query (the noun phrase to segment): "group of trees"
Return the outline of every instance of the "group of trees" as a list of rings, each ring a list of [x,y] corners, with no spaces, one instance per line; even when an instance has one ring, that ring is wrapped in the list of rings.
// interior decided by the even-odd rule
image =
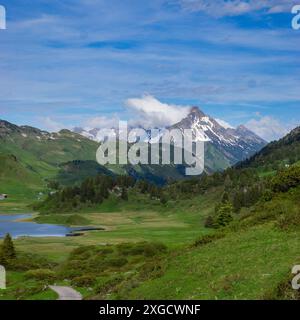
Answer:
[[[210,175],[204,174],[200,177],[173,183],[165,187],[165,189],[170,196],[174,198],[183,196],[192,197],[196,195],[203,194],[215,187],[223,187],[225,191],[229,193],[232,199],[236,193],[243,205],[247,203],[251,205],[255,200],[250,198],[258,197],[261,191],[262,180],[260,179],[256,170],[252,168],[246,169],[229,168],[223,172],[217,172]]]
[[[208,216],[205,222],[205,227],[208,228],[215,228],[224,227],[226,226],[233,220],[234,208],[231,202],[230,201],[229,196],[227,192],[224,192],[221,202],[215,207],[215,215],[213,216]]]
[[[166,188],[163,188],[147,181],[145,180],[138,180],[136,184],[136,189],[143,194],[149,194],[149,197],[152,199],[161,200],[159,201],[163,204],[166,204],[168,201],[168,196],[167,198],[168,193]]]
[[[110,193],[114,190],[120,194],[120,198],[124,200],[128,200],[128,196],[127,189],[135,185],[135,180],[129,176],[119,176],[114,178],[110,176],[103,175],[99,175],[95,177],[88,178],[81,183],[81,185],[72,187],[67,187],[56,190],[56,192],[49,194],[46,200],[39,204],[35,205],[35,209],[42,211],[70,211],[75,209],[79,209],[83,206],[88,205],[95,205],[100,204],[109,197]]]
[[[224,186],[225,191],[221,201],[216,207],[214,217],[210,216],[205,220],[205,226],[209,228],[216,227],[225,226],[233,220],[233,215],[239,213],[242,207],[250,207],[256,205],[259,201],[264,203],[272,200],[273,196],[277,193],[281,193],[289,191],[289,190],[300,186],[300,166],[294,165],[278,171],[276,175],[263,178],[258,179],[260,180],[250,179],[248,185],[243,184],[243,185],[236,184]]]
[[[104,200],[109,198],[112,193],[124,201],[128,201],[129,195],[128,190],[134,188],[135,192],[143,194],[148,194],[151,199],[160,200],[163,205],[167,202],[167,198],[162,188],[151,183],[145,180],[136,180],[130,176],[118,176],[114,177],[102,175],[99,175],[95,177],[88,178],[82,182],[79,186],[60,188],[49,194],[46,200],[35,205],[34,209],[44,212],[66,212],[80,209],[87,206],[91,206],[100,205]]]

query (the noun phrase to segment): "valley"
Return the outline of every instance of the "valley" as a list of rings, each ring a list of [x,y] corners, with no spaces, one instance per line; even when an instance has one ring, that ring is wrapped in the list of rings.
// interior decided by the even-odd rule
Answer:
[[[0,299],[56,299],[57,295],[46,287],[54,285],[71,287],[81,293],[84,299],[283,299],[298,299],[298,293],[288,286],[291,267],[299,262],[300,222],[299,218],[300,172],[300,132],[298,127],[284,138],[268,145],[250,158],[224,170],[188,179],[178,179],[163,185],[156,184],[150,179],[136,179],[135,175],[117,175],[108,168],[96,165],[90,157],[95,142],[88,140],[88,152],[64,155],[66,138],[70,147],[85,138],[70,132],[64,132],[55,137],[59,142],[52,152],[47,145],[49,155],[53,153],[53,159],[36,153],[33,141],[28,147],[19,136],[12,148],[2,143],[1,157],[3,165],[1,173],[1,192],[8,194],[8,198],[0,201],[0,215],[32,213],[22,223],[50,224],[68,228],[77,227],[95,227],[103,230],[81,231],[79,236],[41,237],[19,237],[12,240],[15,252],[11,257],[0,252],[0,262],[6,266],[8,271],[8,290],[0,292]],[[53,161],[59,154],[61,157],[58,164]],[[11,139],[10,134],[5,136],[4,141]],[[82,154],[82,159],[74,159],[78,154]],[[44,147],[48,144],[48,137],[43,143]]]

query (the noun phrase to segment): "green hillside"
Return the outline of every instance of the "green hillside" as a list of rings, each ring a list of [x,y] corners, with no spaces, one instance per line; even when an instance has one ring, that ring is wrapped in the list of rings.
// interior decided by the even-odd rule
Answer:
[[[5,193],[9,194],[14,197],[16,193],[20,198],[26,199],[26,197],[32,197],[42,184],[42,181],[40,177],[36,172],[32,171],[30,167],[28,167],[23,164],[13,155],[0,154],[0,182],[1,180],[0,189],[0,193]]]
[[[28,169],[28,175],[32,175],[32,179],[35,179],[37,186],[41,189],[45,189],[48,180],[55,180],[64,185],[69,185],[73,183],[81,183],[86,177],[94,176],[100,173],[108,175],[121,175],[128,174],[138,179],[146,179],[158,184],[164,184],[168,181],[181,179],[185,178],[184,166],[168,165],[163,166],[157,165],[150,166],[142,165],[108,165],[105,167],[101,166],[96,163],[96,151],[99,144],[80,135],[67,130],[62,130],[57,133],[51,133],[27,126],[17,126],[6,121],[0,120],[0,153],[4,155],[13,155],[22,166]],[[13,193],[18,193],[17,187],[20,183],[18,176],[12,173],[10,179],[11,185],[15,179],[16,188]],[[222,163],[216,163],[218,170],[222,167]],[[26,189],[26,182],[24,179],[24,188]],[[5,171],[5,167],[1,168]]]
[[[237,165],[237,167],[256,167],[261,169],[259,170],[271,171],[279,169],[284,167],[287,165],[295,163],[300,160],[300,127],[298,127],[293,130],[287,135],[281,139],[270,143],[266,146],[259,152],[246,161],[243,162]]]
[[[18,127],[7,122],[1,121],[0,140],[1,141],[0,150],[2,153],[13,154],[23,163],[29,167],[43,178],[51,177],[57,173],[59,164],[69,161],[76,160],[95,160],[95,151],[97,148],[97,143],[71,132],[67,130],[63,130],[58,133],[49,133],[35,128],[27,127]]]
[[[0,121],[0,152],[2,165],[1,166],[1,176],[0,185],[1,191],[8,194],[10,201],[15,200],[21,200],[30,201],[37,198],[38,192],[45,190],[49,179],[52,180],[57,174],[59,170],[59,164],[76,159],[89,160],[94,159],[97,144],[89,140],[65,130],[52,134],[38,129],[25,126],[19,127],[8,122],[4,121]]]

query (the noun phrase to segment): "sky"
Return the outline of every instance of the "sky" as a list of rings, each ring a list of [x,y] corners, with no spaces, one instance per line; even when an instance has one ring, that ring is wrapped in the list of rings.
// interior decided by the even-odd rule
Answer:
[[[78,126],[91,128],[112,125],[119,119],[147,126],[160,126],[172,124],[186,115],[190,106],[198,106],[203,111],[228,126],[234,127],[243,124],[267,140],[278,139],[300,123],[300,30],[292,29],[292,7],[300,1],[276,0],[144,0],[0,0],[0,4],[6,8],[7,30],[0,30],[0,118],[20,125],[25,124],[52,131]]]

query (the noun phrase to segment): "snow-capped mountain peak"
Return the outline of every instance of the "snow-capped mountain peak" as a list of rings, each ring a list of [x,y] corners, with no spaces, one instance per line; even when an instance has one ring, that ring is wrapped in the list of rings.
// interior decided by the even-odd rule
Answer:
[[[179,122],[167,128],[160,129],[159,134],[149,142],[154,143],[159,141],[163,134],[165,129],[180,129],[183,133],[185,129],[191,129],[195,140],[202,141],[212,146],[217,150],[219,155],[223,155],[229,163],[233,164],[244,159],[249,157],[266,145],[266,141],[265,141],[243,125],[233,128],[226,125],[222,125],[222,121],[218,121],[202,112],[198,107],[192,107],[186,117]],[[100,128],[89,129],[77,128],[79,127],[73,129],[73,131],[80,134],[89,139],[100,142],[103,138],[100,134]],[[146,130],[146,140],[149,135],[150,130]]]
[[[250,156],[261,149],[266,143],[265,141],[247,128],[242,125],[235,129],[230,127],[225,127],[213,118],[205,114],[197,107],[192,107],[187,117],[178,123],[172,126],[171,128],[187,129],[192,129],[196,139],[207,142],[213,145],[222,153],[226,155],[226,157],[230,159],[230,162],[234,163]]]

